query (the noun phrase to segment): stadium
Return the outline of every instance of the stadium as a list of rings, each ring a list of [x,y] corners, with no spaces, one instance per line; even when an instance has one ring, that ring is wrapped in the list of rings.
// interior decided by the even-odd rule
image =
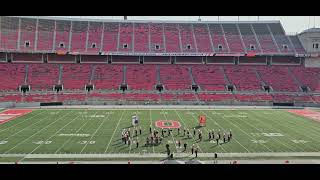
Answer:
[[[294,35],[287,35],[280,21],[186,21],[134,20],[114,20],[56,17],[8,16],[0,16],[0,163],[145,163],[149,164],[170,163],[182,164],[191,163],[225,164],[244,163],[320,163],[320,60],[319,56],[320,28],[310,28]]]

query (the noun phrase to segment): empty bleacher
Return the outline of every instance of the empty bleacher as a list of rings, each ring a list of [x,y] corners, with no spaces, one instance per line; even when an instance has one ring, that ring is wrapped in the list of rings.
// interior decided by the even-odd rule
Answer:
[[[154,65],[130,65],[132,66],[127,66],[126,73],[126,81],[129,87],[129,89],[136,90],[152,90],[156,89],[154,87],[156,83],[156,66]]]
[[[95,85],[95,89],[103,89],[114,90],[118,90],[120,85],[122,82],[123,78],[123,74],[122,65],[97,65],[95,71],[94,76],[91,83]]]
[[[226,82],[225,82],[223,73],[221,70],[220,66],[208,65],[207,66],[201,65],[194,65],[192,68],[192,73],[196,84],[199,85],[202,90],[213,91],[223,91],[225,90]]]
[[[160,69],[160,80],[163,85],[164,85],[166,90],[180,90],[191,89],[191,83],[192,85],[191,79],[189,73],[188,66],[178,65],[159,65]]]
[[[25,69],[26,65],[24,64],[8,64],[0,63],[0,78],[1,86],[0,90],[3,91],[18,91],[19,86],[24,84],[26,70]]]
[[[166,48],[166,52],[170,52],[174,53],[181,52],[179,36],[179,32],[178,25],[176,24],[164,24],[165,44]]]
[[[90,73],[91,65],[87,64],[78,65],[76,64],[64,64],[63,66],[61,83],[63,84],[63,88],[66,89],[71,89],[75,90],[76,89],[80,90],[84,90],[87,83],[89,83],[90,77]]]
[[[59,65],[57,64],[31,64],[29,65],[28,76],[28,80],[27,84],[29,84],[30,85],[32,90],[53,90],[54,84],[55,86],[58,82],[59,70]]]

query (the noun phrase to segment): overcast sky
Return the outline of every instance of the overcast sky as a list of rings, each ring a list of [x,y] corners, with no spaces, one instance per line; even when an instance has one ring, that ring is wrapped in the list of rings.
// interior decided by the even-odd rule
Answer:
[[[320,16],[259,16],[260,21],[261,20],[280,20],[286,32],[287,33],[291,34],[292,33],[298,33],[306,29],[314,27],[320,27]],[[128,20],[168,20],[189,21],[197,21],[199,17],[200,16],[128,16]],[[106,19],[113,19],[113,20],[117,19],[122,20],[123,16],[72,16],[78,18],[81,17],[81,18]],[[236,21],[238,20],[238,16],[219,16],[219,20],[222,21]],[[258,20],[258,16],[239,16],[239,20],[242,21],[253,21]],[[201,16],[201,20],[204,21],[218,21],[218,16]],[[67,17],[73,17],[69,16]]]

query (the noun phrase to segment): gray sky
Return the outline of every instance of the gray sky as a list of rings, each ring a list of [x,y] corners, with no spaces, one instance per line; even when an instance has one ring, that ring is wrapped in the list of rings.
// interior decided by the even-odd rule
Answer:
[[[320,27],[320,16],[259,16],[260,21],[261,20],[280,20],[287,34],[298,33],[306,29],[314,27]],[[189,21],[197,21],[199,16],[128,16],[128,20],[168,20]],[[124,16],[66,16],[69,17],[83,18],[104,19],[111,19],[115,20],[117,19],[122,20]],[[238,20],[238,16],[219,16],[220,21],[236,21]],[[240,21],[254,21],[258,20],[258,16],[239,16]],[[218,21],[218,16],[201,16],[201,20],[204,21]]]

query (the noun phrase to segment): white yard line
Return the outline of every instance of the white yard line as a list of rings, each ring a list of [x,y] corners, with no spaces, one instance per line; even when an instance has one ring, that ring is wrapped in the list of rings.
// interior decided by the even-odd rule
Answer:
[[[173,142],[176,148],[176,152],[178,153],[178,149],[176,143],[176,142],[173,136],[173,133],[169,134],[171,135]],[[166,113],[163,113],[164,116],[167,121],[167,118],[165,114]],[[162,112],[164,112],[163,110],[162,108]]]
[[[310,125],[307,129],[305,126],[301,126],[298,124],[293,124],[291,123],[295,123],[295,122],[289,119],[285,118],[283,118],[283,121],[289,122],[287,123],[291,125],[289,126],[293,128],[290,128],[295,130],[297,125],[298,126],[300,127],[298,128],[302,130],[303,129],[308,132],[310,133],[310,129],[311,130],[313,130],[313,133],[310,134],[312,134],[317,136],[317,138],[320,134],[319,135],[319,130],[315,130],[312,125],[311,127]],[[316,141],[316,142],[320,142],[314,139],[316,138],[312,138],[310,135],[310,139],[312,139]],[[303,135],[306,136],[308,135],[304,135],[303,132],[299,131],[302,133],[298,133]],[[303,121],[301,121],[301,124],[305,124],[305,122]],[[288,116],[291,114],[286,114],[284,115]]]
[[[16,126],[28,120],[36,117],[44,113],[45,111],[46,113],[46,110],[42,110],[44,111],[37,114],[22,121],[21,121],[18,123],[6,128],[7,129],[2,129],[0,132],[2,132],[6,130]],[[24,116],[19,116],[22,117]]]
[[[13,149],[17,147],[22,143],[28,140],[32,137],[34,136],[45,129],[46,128],[50,126],[60,120],[65,116],[69,114],[71,111],[67,113],[62,116],[61,116],[58,118],[53,122],[48,125],[47,125],[40,130],[35,133],[27,138],[20,142],[10,149],[3,153],[5,154],[12,150]]]
[[[250,151],[235,138],[233,136],[232,139],[233,139],[242,147],[248,152],[250,153]],[[210,119],[213,120],[223,131],[223,127],[218,124],[215,120],[210,117],[212,116],[208,116],[204,111],[200,111],[203,113]]]
[[[95,116],[97,113],[98,112],[94,113],[94,115],[88,119],[86,119],[82,117],[83,118],[85,123],[81,125],[81,127],[77,129],[78,130],[74,133],[76,134],[88,123],[89,123],[93,116]],[[72,138],[72,136],[70,136],[67,141],[64,142],[55,152],[55,154],[61,150]],[[87,112],[87,111],[88,110],[84,111]]]
[[[269,128],[270,124],[264,123],[266,122],[261,121],[257,118],[252,118],[258,122],[262,123],[268,126],[266,127],[271,130],[275,130],[274,129],[279,132],[283,132],[282,133],[284,132],[282,131],[281,130],[277,128],[273,128],[273,125],[272,128]],[[280,141],[276,139],[279,143],[280,142],[283,146],[284,145],[292,151],[295,151],[291,148],[293,148],[291,145]],[[298,147],[303,151],[305,150],[303,149],[299,146],[295,146]],[[285,136],[284,137],[290,141],[291,141],[290,139]],[[260,129],[259,131],[263,133]],[[272,136],[270,137],[274,139]]]
[[[230,124],[231,124],[236,127],[240,130],[250,138],[253,138],[251,139],[255,140],[255,137],[252,136],[247,133],[246,131],[242,130],[243,129],[234,123],[228,120],[222,116],[221,116],[224,120]],[[268,149],[270,152],[273,152],[269,147],[261,143],[258,144],[261,145]],[[254,126],[251,127],[256,128],[254,129],[259,130]],[[240,118],[236,118],[238,119],[242,121]],[[248,122],[243,121],[246,123]],[[250,123],[249,126],[251,126]]]
[[[87,142],[82,149],[80,153],[80,155],[87,146],[94,136],[99,130],[104,123],[106,119],[109,120],[108,118],[109,118],[110,113],[109,113],[106,118],[103,119],[102,122],[96,130],[91,136],[89,140]]]
[[[67,126],[76,120],[80,115],[76,116],[76,117],[71,120],[73,121],[71,121],[58,130],[58,131],[45,140],[45,141],[49,141],[51,138],[55,136],[62,130]],[[27,154],[31,154],[39,148],[40,148],[42,144],[40,144],[30,152]],[[20,159],[22,160],[18,160],[21,161],[25,158]]]
[[[109,142],[106,148],[104,153],[106,153],[111,143],[113,138],[120,123],[122,119],[125,112],[125,111],[124,109],[121,115],[121,117],[120,117],[115,129]]]
[[[184,126],[188,128],[186,125],[186,123],[184,123],[183,119],[182,119],[176,110],[174,110],[175,112],[178,116],[181,121],[184,125]],[[191,132],[191,135],[194,141],[195,141],[195,145],[196,143],[198,146],[199,143],[196,142],[196,139]],[[205,152],[201,149],[200,145],[199,146],[200,153],[201,152]]]
[[[221,149],[225,152],[227,152],[223,147],[222,145],[218,146],[222,148]],[[190,114],[194,120],[195,119],[197,122],[197,118],[195,118],[193,114]],[[207,133],[210,132],[205,128],[204,128]],[[222,129],[223,129],[223,128],[222,127]]]
[[[150,127],[151,125],[153,130],[154,129],[152,121],[151,109],[149,109],[150,121]],[[155,153],[154,145],[153,147],[152,145],[153,153]]]
[[[166,155],[162,153],[151,153],[142,155],[140,154],[134,154],[116,153],[112,153],[110,154],[27,154],[29,155],[21,154],[0,154],[0,157],[20,157],[25,156],[24,159],[33,158],[41,159],[44,158],[56,159],[71,158],[152,158],[159,157],[163,158],[167,156]],[[320,157],[320,153],[318,152],[276,152],[272,153],[271,152],[267,153],[218,153],[219,158],[232,157],[232,158],[247,157],[245,158],[252,157],[285,157],[283,158],[292,157]],[[203,157],[215,157],[215,153],[198,153]],[[176,155],[176,157],[188,157],[189,154],[185,153],[181,153]]]
[[[18,134],[24,130],[30,127],[31,126],[36,125],[38,123],[43,121],[44,120],[48,119],[48,118],[52,116],[48,116],[42,119],[39,119],[39,120],[25,127],[17,132],[13,134],[12,134],[6,138],[4,139],[0,139],[2,140],[6,140],[10,138],[11,137],[16,136],[14,135]]]

